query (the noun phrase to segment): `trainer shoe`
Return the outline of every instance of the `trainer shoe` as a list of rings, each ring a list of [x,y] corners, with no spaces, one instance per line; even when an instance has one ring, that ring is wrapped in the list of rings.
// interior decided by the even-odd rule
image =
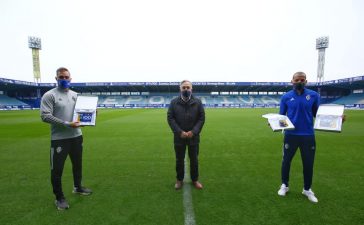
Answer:
[[[63,198],[59,200],[55,200],[55,204],[58,210],[64,210],[69,208],[69,205],[67,201]]]
[[[177,190],[181,189],[183,185],[183,181],[181,181],[177,180],[175,184],[175,189]]]
[[[193,182],[194,187],[197,189],[203,189],[203,185],[198,181],[194,181],[196,182]]]
[[[284,184],[283,183],[278,191],[278,195],[283,196],[285,196],[288,191],[289,191],[289,187],[288,187]]]
[[[72,192],[72,193],[86,196],[92,194],[92,190],[85,187],[74,187],[74,188]]]
[[[304,190],[304,188],[302,194],[308,197],[308,198],[311,202],[316,203],[318,202],[318,200],[315,196],[311,189],[307,190]]]

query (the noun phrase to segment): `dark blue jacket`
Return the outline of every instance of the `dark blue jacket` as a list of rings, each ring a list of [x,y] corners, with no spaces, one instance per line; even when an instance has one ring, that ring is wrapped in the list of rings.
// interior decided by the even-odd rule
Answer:
[[[192,95],[189,101],[185,102],[180,96],[172,100],[169,107],[167,115],[167,119],[168,123],[174,134],[174,143],[178,145],[179,144],[183,144],[194,145],[199,144],[200,135],[199,135],[201,131],[205,121],[205,112],[201,100],[196,98]],[[182,139],[180,136],[183,131],[187,132],[191,130],[194,135],[191,139]]]

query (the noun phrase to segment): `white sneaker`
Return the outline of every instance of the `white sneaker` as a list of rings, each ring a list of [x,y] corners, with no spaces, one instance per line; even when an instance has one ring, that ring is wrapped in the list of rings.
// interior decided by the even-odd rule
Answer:
[[[308,197],[308,198],[311,202],[316,203],[318,202],[318,200],[315,196],[311,189],[307,190],[303,190],[302,194]]]
[[[285,196],[288,191],[289,191],[289,187],[288,187],[284,184],[282,184],[278,192],[278,195],[283,196]]]

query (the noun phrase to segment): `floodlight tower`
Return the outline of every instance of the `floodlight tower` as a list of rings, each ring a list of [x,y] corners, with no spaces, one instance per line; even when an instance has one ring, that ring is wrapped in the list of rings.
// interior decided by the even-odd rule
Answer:
[[[324,80],[324,74],[325,56],[325,49],[328,48],[329,42],[329,38],[328,36],[324,36],[316,39],[316,48],[318,51],[318,61],[317,78],[317,82],[323,82]]]
[[[37,83],[39,83],[41,79],[40,68],[39,54],[39,50],[41,50],[41,39],[37,37],[28,36],[28,47],[32,49],[33,68],[34,80]]]

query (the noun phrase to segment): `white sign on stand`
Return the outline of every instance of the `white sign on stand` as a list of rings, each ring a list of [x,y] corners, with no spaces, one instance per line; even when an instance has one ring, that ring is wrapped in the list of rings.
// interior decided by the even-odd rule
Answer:
[[[96,114],[98,98],[97,96],[78,96],[77,99],[74,111],[73,120],[74,121],[79,121],[81,126],[95,126],[96,122]]]
[[[344,113],[344,107],[343,105],[331,104],[323,104],[325,105],[320,105],[317,113],[316,118],[314,125],[314,129],[324,131],[341,132],[342,124],[342,117]]]

